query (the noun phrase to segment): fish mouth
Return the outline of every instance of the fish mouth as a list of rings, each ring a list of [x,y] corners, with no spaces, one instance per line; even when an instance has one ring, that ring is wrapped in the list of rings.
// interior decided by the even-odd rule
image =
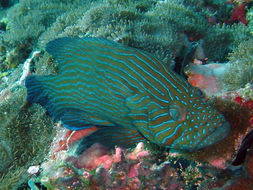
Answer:
[[[199,147],[197,148],[203,148],[217,143],[225,138],[229,134],[230,130],[230,126],[229,122],[225,121],[216,127],[215,129],[205,136],[197,146]]]

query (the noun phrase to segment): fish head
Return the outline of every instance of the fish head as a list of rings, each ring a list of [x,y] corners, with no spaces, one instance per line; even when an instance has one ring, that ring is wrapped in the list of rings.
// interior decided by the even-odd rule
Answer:
[[[178,98],[170,102],[167,110],[168,114],[164,120],[164,125],[160,125],[159,127],[149,127],[153,134],[154,140],[155,142],[167,147],[175,149],[182,149],[191,151],[203,148],[209,146],[218,142],[225,138],[228,134],[230,130],[230,125],[226,120],[223,115],[206,102],[206,98],[200,89],[193,87],[191,87],[188,94],[183,95],[183,98]]]

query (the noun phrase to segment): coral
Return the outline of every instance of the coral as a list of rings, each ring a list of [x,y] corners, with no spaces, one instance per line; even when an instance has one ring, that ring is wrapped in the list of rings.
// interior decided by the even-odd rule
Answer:
[[[231,17],[231,11],[232,13],[233,5],[230,3],[224,3],[224,1],[216,0],[206,0],[204,1],[203,2],[204,6],[207,7],[212,10],[212,14],[213,13],[209,19],[211,23],[215,24],[220,23],[228,23],[228,22]]]
[[[0,34],[6,31],[7,30],[7,26],[8,20],[6,18],[2,18],[4,19],[1,19],[0,24]]]
[[[80,37],[87,36],[102,37],[118,41],[127,45],[145,50],[153,54],[161,60],[173,66],[173,59],[178,56],[182,56],[182,54],[189,46],[186,39],[196,41],[203,38],[204,42],[204,51],[208,58],[221,61],[225,60],[227,53],[231,51],[234,44],[238,43],[239,40],[247,38],[248,31],[247,28],[236,25],[231,26],[209,25],[208,18],[214,13],[207,7],[203,5],[202,10],[198,8],[199,4],[193,1],[175,0],[171,1],[159,2],[152,1],[146,2],[141,0],[135,1],[118,1],[110,1],[102,4],[98,1],[91,4],[91,8],[86,7],[81,10],[78,9],[72,13],[67,13],[58,17],[54,24],[43,33],[39,39],[39,46],[43,46],[49,41],[57,37],[67,36]]]
[[[47,150],[48,145],[52,141],[53,129],[49,126],[53,126],[52,120],[46,115],[45,111],[39,105],[34,105],[28,108],[26,105],[26,89],[20,85],[22,82],[22,78],[28,74],[29,68],[29,63],[33,60],[36,52],[24,63],[26,64],[18,66],[16,71],[5,77],[6,81],[1,80],[0,89],[0,131],[1,129],[0,138],[0,156],[1,160],[0,175],[0,185],[2,189],[16,189],[19,187],[25,187],[29,176],[26,171],[28,166],[40,160],[42,161]]]
[[[66,4],[68,3],[58,0],[52,1],[48,0],[39,2],[30,0],[22,0],[17,3],[9,9],[7,13],[5,18],[8,22],[5,30],[0,36],[0,45],[1,49],[5,49],[6,53],[2,55],[1,60],[0,71],[4,72],[10,69],[16,68],[18,64],[23,63],[27,59],[33,48],[37,46],[37,41],[40,36],[55,20],[59,16],[64,13],[68,12],[72,12],[72,9],[82,5],[81,1],[73,4],[69,3],[67,7]]]
[[[3,56],[2,57],[0,69],[1,72],[4,72],[15,68],[27,58],[31,52],[30,42],[28,41],[24,41],[24,43],[17,46],[9,52],[5,52],[7,53]],[[22,54],[20,53],[21,51],[22,53]]]
[[[55,20],[57,16],[69,10],[65,4],[59,0],[53,1],[41,1],[40,3],[29,0],[23,0],[16,4],[8,11],[7,18],[9,21],[9,30],[3,36],[3,43],[10,45],[15,46],[19,44],[28,39],[33,39],[33,44],[41,33]],[[35,17],[37,19],[32,19]]]
[[[221,24],[223,25],[215,24],[210,30],[208,34],[204,38],[203,47],[205,51],[205,55],[210,59],[213,61],[222,62],[223,62],[227,61],[227,57],[228,53],[232,52],[234,48],[234,47],[239,46],[238,45],[241,41],[249,39],[249,35],[250,31],[245,25],[241,24],[236,24],[229,26],[231,25]]]
[[[169,153],[164,150],[159,153],[160,158],[152,151],[146,148],[143,143],[139,143],[134,149],[124,149],[117,147],[112,151],[99,144],[95,144],[80,155],[74,154],[77,144],[75,142],[61,150],[58,149],[57,142],[67,141],[70,131],[57,126],[57,134],[51,146],[50,154],[47,156],[47,160],[39,166],[35,164],[36,172],[39,168],[40,173],[35,172],[29,182],[30,187],[44,186],[49,189],[60,188],[65,188],[78,189],[82,188],[89,189],[99,189],[103,188],[114,189],[176,189],[187,189],[191,190],[200,187],[204,189],[210,189],[219,182],[221,186],[230,180],[233,182],[235,178],[239,176],[243,180],[247,179],[243,174],[238,176],[238,172],[234,174],[227,168],[218,169],[211,164],[207,164],[186,159],[184,154],[174,153]],[[164,154],[164,158],[160,157]]]
[[[246,15],[246,19],[248,23],[248,26],[251,36],[253,36],[253,29],[252,31],[253,27],[253,7],[251,7],[248,11]]]
[[[226,70],[230,68],[230,64],[228,63],[223,64],[219,63],[214,63],[204,64],[204,62],[200,60],[195,59],[194,62],[189,64],[185,71],[188,77],[188,82],[192,85],[197,87],[204,91],[208,96],[219,92],[224,91],[224,86],[222,86]]]
[[[26,169],[26,167],[22,166],[18,166],[12,165],[11,171],[6,173],[3,176],[1,172],[0,175],[0,181],[1,189],[5,190],[10,189],[18,189],[20,187],[26,188],[27,187],[26,182],[28,177]]]
[[[232,160],[235,156],[241,144],[243,139],[252,128],[253,130],[253,89],[251,84],[249,82],[244,88],[238,89],[235,91],[229,92],[225,91],[228,90],[222,86],[223,81],[226,80],[226,72],[232,67],[230,63],[224,64],[211,64],[203,65],[203,62],[199,61],[195,61],[195,63],[190,63],[187,73],[189,76],[188,81],[193,85],[199,87],[206,92],[211,104],[219,111],[225,116],[226,120],[230,123],[231,131],[227,138],[216,144],[212,146],[203,149],[192,154],[186,155],[187,158],[191,158],[198,161],[203,162],[207,162],[213,166],[222,169],[226,169],[232,162]],[[240,55],[248,54],[244,52]],[[212,97],[214,94],[216,98]],[[216,89],[214,87],[220,87]]]
[[[204,51],[208,58],[222,61],[231,50],[232,45],[238,41],[238,38],[242,39],[246,38],[248,31],[243,27],[235,25],[231,27],[215,25],[213,26],[208,23],[208,19],[214,14],[218,6],[213,11],[210,7],[210,3],[199,3],[192,1],[178,0],[159,2],[153,0],[147,1],[140,0],[136,1],[110,1],[101,3],[101,1],[87,1],[83,3],[80,1],[74,1],[70,4],[66,1],[55,0],[53,1],[44,1],[40,4],[30,0],[26,0],[18,3],[9,10],[6,18],[8,21],[8,30],[3,33],[0,45],[9,52],[16,52],[2,55],[4,73],[9,68],[15,67],[26,59],[31,51],[31,47],[36,47],[43,48],[47,42],[57,37],[66,36],[88,36],[103,37],[119,41],[124,44],[142,49],[154,54],[155,56],[173,66],[173,59],[183,53],[188,45],[185,38],[196,40],[203,38],[204,42]],[[10,51],[8,51],[15,46],[23,46],[24,48]],[[197,7],[202,5],[202,10]],[[36,20],[31,18],[36,16]],[[12,56],[16,54],[22,56]],[[214,42],[215,38],[219,40]]]
[[[1,179],[0,184],[11,184],[13,188],[20,181],[9,181],[13,179],[8,177],[8,175],[15,175],[15,173],[23,167],[26,168],[33,163],[37,163],[40,159],[42,161],[45,153],[51,140],[50,136],[53,135],[52,128],[53,127],[49,128],[50,125],[53,125],[51,119],[47,117],[40,107],[34,106],[26,110],[21,111],[17,110],[17,115],[13,118],[6,118],[2,117],[2,121],[9,120],[8,124],[1,121],[0,129],[1,127],[1,134],[0,138],[2,142],[1,144],[5,151],[0,151],[1,158],[8,156],[8,160],[3,164],[4,168],[1,169],[0,172]],[[27,170],[22,168],[22,178],[29,178],[25,171]],[[7,111],[6,106],[4,103],[1,105],[1,109]],[[2,115],[7,115],[8,112],[0,112],[4,114]],[[14,101],[17,101],[17,98],[14,98]],[[10,167],[12,169],[5,170]],[[8,113],[8,114],[12,115],[13,113]]]
[[[231,64],[231,68],[227,70],[227,71],[224,82],[225,84],[229,85],[230,88],[235,89],[242,87],[248,83],[252,83],[253,81],[253,57],[252,59],[253,52],[253,48],[252,43],[253,45],[253,39],[249,39],[249,40],[241,42],[239,46],[235,49],[233,51],[229,56],[229,59]]]
[[[188,155],[188,158],[193,157],[194,160],[198,160],[201,162],[209,162],[213,166],[219,168],[224,169],[230,164],[241,144],[244,137],[253,127],[253,90],[252,86],[248,83],[245,88],[238,89],[232,92],[227,92],[223,86],[220,86],[226,76],[226,72],[224,72],[232,66],[229,64],[214,64],[200,65],[203,63],[201,61],[199,66],[198,62],[190,64],[188,72],[189,76],[188,81],[193,85],[199,87],[206,92],[210,102],[215,108],[225,116],[226,120],[230,123],[231,131],[227,138],[216,144],[198,151],[192,154]],[[213,88],[215,87],[220,87],[217,89]],[[221,77],[219,76],[221,73]],[[216,97],[212,96],[215,95]]]
[[[157,166],[152,160],[150,152],[146,150],[143,143],[139,143],[133,150],[127,150],[117,147],[113,153],[103,146],[99,144],[95,144],[80,155],[73,156],[72,154],[74,146],[70,146],[68,150],[64,150],[58,151],[53,159],[50,159],[42,164],[40,169],[41,173],[38,177],[34,178],[33,181],[39,183],[48,188],[53,188],[57,186],[59,188],[69,188],[76,189],[80,188],[93,189],[99,189],[103,188],[114,189],[140,189],[147,188],[158,189],[156,188],[179,189],[185,187],[183,181],[179,180],[176,169],[172,168],[169,162],[165,162]],[[59,132],[58,135],[63,136]]]

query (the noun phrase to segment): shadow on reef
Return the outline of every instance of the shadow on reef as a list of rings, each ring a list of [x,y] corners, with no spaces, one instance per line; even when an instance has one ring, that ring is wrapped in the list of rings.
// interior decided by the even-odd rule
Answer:
[[[232,163],[232,165],[236,166],[240,165],[245,162],[246,156],[250,148],[253,144],[253,130],[251,130],[244,138],[240,147],[235,158]]]

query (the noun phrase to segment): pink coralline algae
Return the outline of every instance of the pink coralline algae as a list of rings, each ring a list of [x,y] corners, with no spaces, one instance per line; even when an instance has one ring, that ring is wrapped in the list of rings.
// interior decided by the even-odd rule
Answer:
[[[119,152],[118,150],[114,156],[109,155],[107,148],[100,144],[94,144],[93,146],[88,149],[80,155],[76,157],[74,156],[68,157],[66,161],[71,162],[75,167],[80,169],[81,168],[85,169],[90,170],[94,169],[101,165],[106,169],[109,169],[112,165],[115,162],[119,160],[114,160],[114,157],[118,157],[118,155],[115,155]]]
[[[177,170],[171,167],[168,161],[164,162],[159,165],[156,164],[155,160],[150,151],[146,149],[143,142],[138,143],[134,149],[124,149],[116,146],[114,150],[109,150],[103,145],[96,143],[79,155],[74,154],[75,148],[77,145],[78,140],[69,143],[72,131],[58,127],[57,134],[54,141],[54,144],[51,148],[50,155],[47,161],[41,164],[40,170],[41,172],[37,178],[41,184],[48,188],[65,189],[108,189],[117,190],[158,189],[170,190],[179,189],[177,190],[184,189],[185,185],[179,178],[178,175]],[[81,133],[85,136],[86,132],[82,131]],[[78,139],[82,135],[77,135]]]
[[[204,91],[206,93],[211,95],[221,91],[220,82],[222,79],[225,72],[224,71],[231,66],[227,63],[228,64],[220,64],[216,63],[208,64],[203,64],[202,61],[195,59],[193,63],[190,63],[187,73],[188,75],[188,80],[191,85],[198,87]]]

